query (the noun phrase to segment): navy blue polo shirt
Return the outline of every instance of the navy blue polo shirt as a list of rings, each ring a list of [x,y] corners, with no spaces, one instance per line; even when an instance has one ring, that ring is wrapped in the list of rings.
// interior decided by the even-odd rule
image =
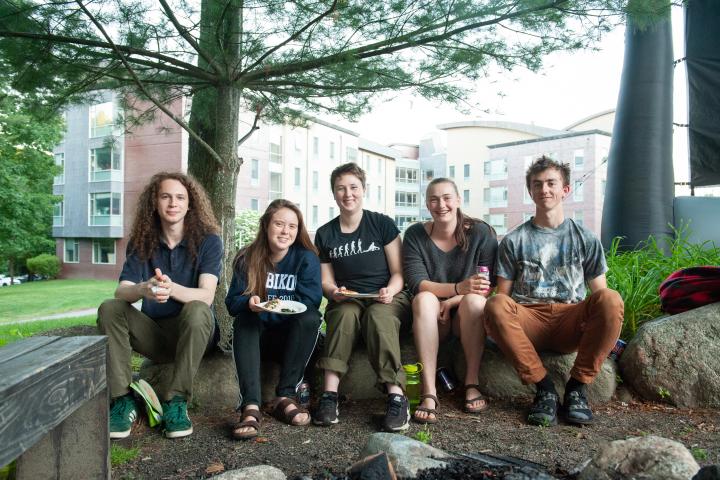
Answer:
[[[195,262],[191,260],[185,238],[171,250],[161,239],[159,246],[147,261],[142,262],[134,252],[132,246],[128,245],[126,253],[126,259],[120,276],[119,281],[129,281],[137,284],[151,279],[155,274],[154,269],[159,267],[163,274],[168,275],[173,282],[189,288],[197,288],[200,275],[205,273],[214,275],[219,278],[220,274],[223,255],[222,241],[218,235],[208,234],[204,238],[199,247]],[[180,313],[183,304],[171,298],[165,303],[160,303],[143,298],[141,311],[151,318],[155,319],[176,316]]]

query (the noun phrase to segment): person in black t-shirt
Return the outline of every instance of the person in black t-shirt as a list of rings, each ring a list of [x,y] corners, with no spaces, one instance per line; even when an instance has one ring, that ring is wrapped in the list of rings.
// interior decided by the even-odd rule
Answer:
[[[341,214],[317,230],[315,241],[320,257],[323,294],[329,301],[325,314],[327,329],[323,356],[317,365],[324,370],[324,390],[313,418],[314,424],[328,426],[338,422],[338,388],[341,376],[347,372],[349,360],[357,334],[361,334],[367,349],[370,362],[378,376],[378,386],[388,393],[387,408],[382,427],[388,431],[402,431],[409,427],[409,405],[403,390],[405,379],[400,357],[399,334],[401,325],[410,319],[410,300],[404,288],[399,231],[393,221],[385,215],[362,209],[365,190],[365,173],[355,162],[338,166],[331,174],[331,187]]]

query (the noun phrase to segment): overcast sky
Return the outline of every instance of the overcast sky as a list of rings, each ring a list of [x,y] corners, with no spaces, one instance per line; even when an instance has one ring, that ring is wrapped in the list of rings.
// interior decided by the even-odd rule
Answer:
[[[451,106],[431,103],[423,99],[404,94],[389,97],[377,102],[373,111],[354,124],[337,120],[342,124],[370,139],[386,144],[395,142],[416,143],[425,135],[435,130],[437,124],[469,119],[500,120],[535,124],[555,128],[563,128],[576,121],[596,113],[616,107],[623,62],[625,28],[621,27],[606,35],[599,45],[600,51],[554,54],[546,58],[542,71],[536,74],[519,70],[485,80],[479,85],[477,98],[488,113],[480,111],[465,116]],[[676,68],[674,84],[674,123],[687,123],[685,70],[682,63]],[[675,161],[676,181],[687,181],[687,145],[685,129],[676,129],[675,142]],[[682,8],[673,7],[673,20],[674,59],[684,56]]]

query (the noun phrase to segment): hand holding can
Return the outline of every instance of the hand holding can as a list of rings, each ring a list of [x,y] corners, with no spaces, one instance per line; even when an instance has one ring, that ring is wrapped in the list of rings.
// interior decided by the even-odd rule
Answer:
[[[477,267],[476,265],[476,275],[480,278],[486,280],[489,284],[490,280],[490,275],[489,268],[486,266],[482,265],[478,265]],[[486,291],[490,288],[488,286],[484,288],[483,287],[482,291]]]

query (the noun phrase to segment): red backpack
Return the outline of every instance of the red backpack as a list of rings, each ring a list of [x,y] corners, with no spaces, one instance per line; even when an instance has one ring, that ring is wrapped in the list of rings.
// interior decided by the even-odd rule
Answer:
[[[659,287],[659,294],[663,311],[672,314],[679,313],[712,303],[720,302],[720,267],[710,266],[699,266],[678,270],[667,277]]]

